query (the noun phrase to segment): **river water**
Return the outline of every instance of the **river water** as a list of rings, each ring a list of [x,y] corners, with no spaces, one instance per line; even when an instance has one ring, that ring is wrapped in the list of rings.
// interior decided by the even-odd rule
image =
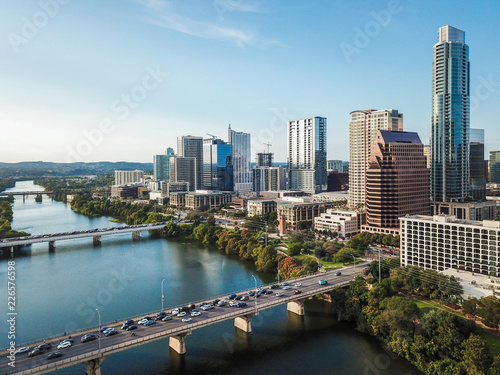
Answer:
[[[56,250],[49,253],[48,244],[34,244],[23,249],[21,254],[0,259],[0,297],[3,314],[7,317],[7,260],[14,260],[16,264],[16,308],[18,313],[16,329],[16,345],[61,333],[98,325],[97,307],[103,323],[147,313],[161,308],[161,283],[164,278],[165,308],[252,287],[254,283],[252,273],[260,283],[272,282],[273,276],[256,272],[253,264],[222,254],[213,248],[190,242],[153,238],[145,231],[141,240],[132,240],[130,235],[103,237],[101,246],[94,247],[91,238],[56,242]],[[287,312],[285,305],[262,312],[252,319],[252,334],[246,334],[234,328],[232,320],[194,331],[186,340],[187,354],[181,356],[169,350],[168,338],[109,356],[102,365],[103,375],[162,374],[308,374],[420,374],[417,370],[401,359],[392,356],[372,337],[359,333],[352,326],[335,320],[327,303],[313,299],[305,304],[306,314],[303,318]],[[33,195],[23,203],[22,197],[15,199],[13,229],[26,231],[32,234],[42,234],[116,226],[121,224],[110,222],[111,217],[90,218],[74,213],[66,203],[52,201],[44,195],[42,203],[35,203]],[[9,191],[25,191],[44,190],[30,181],[22,181]],[[8,347],[6,318],[0,321],[0,348]],[[57,371],[53,374],[84,374],[84,364]]]

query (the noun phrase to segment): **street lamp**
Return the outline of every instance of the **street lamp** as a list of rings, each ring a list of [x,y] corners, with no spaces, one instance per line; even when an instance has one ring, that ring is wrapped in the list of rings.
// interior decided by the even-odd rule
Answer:
[[[101,327],[101,318],[99,310],[96,307],[95,311],[96,310],[98,314],[99,324],[98,336],[99,340],[99,355],[101,352],[101,331],[100,333]]]
[[[356,273],[355,268],[355,258],[353,254],[349,254],[353,257],[354,270],[353,271],[353,277],[355,280],[355,271]]]
[[[255,276],[253,274],[251,275],[254,279],[255,285],[254,297],[255,295],[255,311],[257,314],[257,282]]]
[[[167,279],[163,279],[161,283],[161,288],[162,302],[162,306],[161,311],[163,311],[164,307],[164,297],[163,286],[163,282]]]

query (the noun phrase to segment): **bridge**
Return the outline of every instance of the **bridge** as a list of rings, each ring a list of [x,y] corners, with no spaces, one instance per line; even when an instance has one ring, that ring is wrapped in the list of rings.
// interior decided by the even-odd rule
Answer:
[[[121,333],[108,337],[103,336],[93,342],[81,343],[80,338],[83,334],[92,333],[97,334],[100,327],[95,327],[51,338],[47,342],[52,343],[52,349],[39,356],[29,358],[27,353],[15,355],[15,367],[9,366],[10,349],[4,350],[0,353],[0,373],[27,375],[42,374],[78,364],[85,363],[87,375],[101,375],[101,365],[106,358],[113,354],[155,341],[168,338],[170,348],[179,354],[186,354],[186,337],[191,334],[194,330],[225,321],[234,319],[234,326],[238,329],[248,333],[252,332],[251,319],[263,310],[286,304],[288,311],[298,315],[304,315],[304,302],[316,295],[326,293],[337,287],[344,287],[355,277],[355,267],[347,267],[342,270],[342,275],[337,276],[335,271],[297,278],[290,282],[292,289],[269,289],[275,293],[268,295],[263,295],[258,298],[247,300],[247,306],[242,308],[227,305],[202,312],[200,316],[194,317],[188,322],[183,322],[178,316],[166,322],[160,321],[148,327],[141,325],[134,332],[134,336],[129,332],[120,330],[122,322],[107,323],[100,326],[114,327]],[[70,335],[75,338],[75,343],[68,348],[56,350],[58,343]],[[60,350],[64,354],[51,362],[46,359],[47,354],[52,353]],[[27,346],[31,348],[45,341],[39,341],[19,346]],[[226,295],[206,299],[207,302],[216,299],[228,299]],[[249,290],[236,292],[240,295],[246,295]],[[327,284],[319,284],[319,280],[326,280]],[[145,314],[154,317],[157,312]],[[135,322],[142,317],[132,317]],[[295,290],[300,290],[300,294],[295,294]],[[278,291],[284,294],[281,296],[277,295]],[[294,285],[301,282],[300,286]]]
[[[8,238],[0,240],[0,249],[5,248],[10,248],[12,254],[16,248],[18,248],[36,243],[48,242],[50,251],[55,249],[55,241],[92,237],[94,245],[100,245],[102,236],[107,236],[128,233],[132,233],[132,238],[137,239],[141,237],[143,231],[161,229],[168,223],[164,222],[159,223],[134,225],[126,225],[118,227],[103,228],[80,231],[61,233],[38,235],[23,237]]]
[[[22,192],[18,191],[14,191],[10,192],[2,192],[0,193],[0,197],[14,196],[18,196],[22,195],[23,197],[23,202],[25,202],[26,196],[33,195],[43,195],[41,194],[50,195],[56,194],[54,192],[46,191],[26,191]]]

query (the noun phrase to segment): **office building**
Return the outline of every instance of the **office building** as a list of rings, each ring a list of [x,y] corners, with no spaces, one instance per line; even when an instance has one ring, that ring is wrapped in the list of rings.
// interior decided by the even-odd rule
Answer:
[[[426,158],[427,167],[430,171],[431,165],[431,149],[430,145],[424,145],[424,154]]]
[[[219,139],[214,138],[212,139],[205,139],[203,143],[203,185],[204,189],[213,190],[221,190],[230,191],[233,187],[232,178],[231,151],[231,145]]]
[[[304,119],[288,121],[288,160],[289,188],[293,190],[301,190],[310,194],[316,193],[326,189],[327,181],[326,166],[327,168],[326,149],[326,127],[327,123],[326,118],[320,117],[313,117]]]
[[[430,143],[431,147],[431,199],[435,202],[462,202],[469,197],[469,54],[468,47],[465,43],[465,32],[447,25],[439,29],[438,43],[434,45],[432,68],[432,117]]]
[[[155,181],[169,181],[170,177],[169,166],[170,168],[170,158],[174,156],[174,150],[169,147],[164,155],[153,155],[153,173]]]
[[[476,201],[482,201],[486,199],[486,176],[485,171],[484,148],[484,129],[474,129],[470,128],[470,143],[469,150],[470,158],[469,162],[470,178],[470,197]]]
[[[286,227],[290,230],[295,231],[302,228],[303,226],[312,225],[314,222],[314,218],[325,212],[330,205],[329,203],[323,202],[315,202],[306,198],[287,198],[289,199],[276,201],[277,206],[276,207],[278,217],[283,217],[286,223]]]
[[[350,194],[349,201],[349,206],[354,209],[359,208],[363,208],[366,204],[366,173],[368,166],[371,153],[371,147],[378,130],[403,131],[403,114],[394,109],[384,110],[371,110],[359,110],[351,112],[351,119],[349,123],[349,190]]]
[[[182,157],[177,156],[170,158],[170,182],[185,182],[189,184],[188,191],[192,191],[196,190],[195,188],[197,179],[197,158],[193,157]]]
[[[490,182],[495,183],[500,183],[500,151],[490,151],[489,165],[490,175]]]
[[[129,171],[125,171],[115,170],[114,175],[114,185],[120,185],[124,186],[126,185],[130,185],[143,182],[143,178],[144,172],[139,170]]]
[[[252,185],[251,156],[251,137],[249,133],[237,132],[231,129],[229,124],[228,134],[228,138],[231,145],[232,166],[233,172],[233,190],[236,192],[251,191],[253,186]]]
[[[461,220],[452,215],[437,215],[433,216],[415,215],[407,217],[401,217],[401,245],[400,252],[401,266],[411,265],[441,271],[452,268],[496,277],[500,277],[500,222],[483,220],[484,221]]]
[[[281,166],[278,167],[256,167],[252,170],[253,178],[253,191],[257,192],[266,191],[285,190],[285,175],[284,168]]]
[[[342,173],[344,170],[343,165],[344,167],[344,162],[341,160],[328,160],[327,170],[330,171],[334,171]]]
[[[399,220],[400,216],[419,214],[430,215],[429,172],[423,150],[423,146],[417,133],[413,132],[407,132],[379,130],[373,142],[367,173],[366,200],[367,214],[367,225],[363,227],[363,231],[397,235],[400,227]]]
[[[182,171],[183,174],[191,173],[192,175],[189,179],[190,181],[194,181],[194,185],[189,186],[192,190],[201,189],[203,185],[203,137],[188,136],[184,136],[178,137],[177,142],[177,156],[180,158],[194,158],[195,165],[193,169],[189,171]]]
[[[325,230],[335,232],[337,232],[340,237],[345,238],[349,238],[360,232],[361,227],[366,221],[366,212],[347,211],[345,210],[328,209],[327,211],[314,219],[314,229],[319,230]]]
[[[333,171],[328,172],[328,177],[327,192],[340,191],[345,191],[349,189],[349,173],[345,173]]]

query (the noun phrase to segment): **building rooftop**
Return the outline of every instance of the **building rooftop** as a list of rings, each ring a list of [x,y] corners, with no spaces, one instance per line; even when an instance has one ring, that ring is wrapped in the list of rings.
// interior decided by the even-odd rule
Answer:
[[[500,221],[487,220],[479,221],[459,219],[452,215],[436,215],[432,216],[422,215],[410,215],[408,216],[399,218],[400,220],[409,219],[414,219],[419,220],[436,222],[457,224],[461,224],[475,226],[480,226],[488,228],[500,228]]]

